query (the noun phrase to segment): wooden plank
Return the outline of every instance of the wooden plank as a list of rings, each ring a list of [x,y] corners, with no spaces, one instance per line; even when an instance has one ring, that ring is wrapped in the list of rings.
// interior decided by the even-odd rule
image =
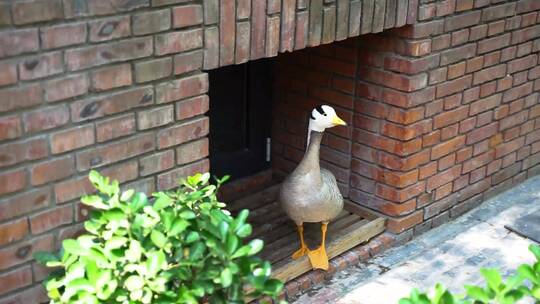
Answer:
[[[273,202],[277,200],[280,184],[276,184],[252,195],[236,200],[230,204],[230,211],[239,211],[245,209],[253,210],[260,207]]]
[[[367,210],[356,203],[352,202],[348,200],[344,200],[344,209],[350,212],[367,219],[372,220],[378,218],[375,214],[368,211]]]
[[[384,231],[385,221],[383,218],[378,218],[368,222],[362,221],[354,224],[340,231],[331,242],[327,243],[327,253],[330,259],[335,257],[359,244],[367,241],[378,234]],[[312,269],[312,267],[307,257],[305,256],[295,261],[290,258],[274,265],[274,271],[272,276],[285,282],[289,281]]]

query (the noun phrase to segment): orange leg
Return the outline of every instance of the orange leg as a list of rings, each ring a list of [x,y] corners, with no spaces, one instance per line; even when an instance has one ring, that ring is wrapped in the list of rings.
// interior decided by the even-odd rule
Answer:
[[[297,225],[300,241],[300,249],[293,253],[292,257],[293,259],[297,259],[303,256],[309,252],[309,250],[306,244],[305,244],[303,232],[303,224],[299,224],[301,225]]]
[[[322,235],[320,248],[316,249],[317,250],[308,251],[308,256],[310,261],[313,268],[317,268],[325,270],[328,270],[329,264],[328,258],[325,247],[325,241],[328,222],[323,222],[321,226]]]

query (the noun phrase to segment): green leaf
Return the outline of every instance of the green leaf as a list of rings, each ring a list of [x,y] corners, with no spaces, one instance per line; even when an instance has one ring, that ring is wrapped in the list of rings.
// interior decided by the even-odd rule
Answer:
[[[141,244],[136,240],[131,240],[128,250],[126,250],[125,254],[128,261],[132,262],[136,262],[140,260],[142,253],[142,249],[143,251]]]
[[[121,196],[120,195],[120,200],[124,202],[128,202],[132,197],[135,192],[133,189],[129,189],[129,190],[123,192]]]
[[[88,251],[81,247],[77,241],[72,239],[67,239],[62,242],[64,251],[75,255],[82,256],[86,256],[88,253]]]
[[[133,196],[133,197],[129,206],[133,213],[134,212],[135,213],[136,212],[143,207],[147,205],[148,201],[147,202],[147,197],[144,193],[138,192]]]
[[[221,221],[218,226],[218,229],[221,240],[225,241],[226,240],[226,236],[229,228],[229,224],[227,222],[223,221]]]
[[[161,232],[157,230],[152,230],[150,237],[152,241],[157,247],[162,248],[167,244],[167,237]]]
[[[248,237],[252,232],[252,226],[249,224],[243,224],[237,229],[236,234],[237,235],[242,238]]]
[[[188,244],[192,243],[199,240],[200,239],[199,234],[198,232],[194,231],[190,231],[186,237],[185,242]]]
[[[531,294],[535,299],[540,300],[540,286],[534,286],[531,290]]]
[[[529,251],[531,251],[534,255],[536,257],[537,261],[540,261],[540,246],[533,244],[532,243],[529,247]]]
[[[174,236],[175,236],[181,233],[189,226],[189,222],[183,219],[177,218],[173,223],[171,229],[168,233],[169,235]]]
[[[106,241],[105,246],[106,250],[111,250],[119,248],[123,246],[127,243],[128,239],[124,237],[120,237],[114,236],[113,237]]]
[[[154,203],[153,208],[157,211],[167,207],[173,202],[171,198],[164,193],[160,192],[161,193],[153,194],[158,197]]]
[[[130,291],[138,290],[142,288],[144,285],[144,279],[141,277],[136,275],[132,275],[127,278],[124,284],[125,287]]]
[[[146,254],[147,257],[146,266],[149,278],[154,276],[163,268],[165,263],[166,263],[166,258],[165,254],[161,251],[151,251]]]
[[[107,211],[103,212],[103,217],[108,221],[119,221],[127,219],[127,215],[120,209],[119,208],[115,208]]]
[[[490,298],[486,292],[481,288],[476,286],[465,285],[465,290],[466,288],[467,295],[476,300],[483,301],[481,302],[488,303],[490,299]]]
[[[229,287],[231,285],[232,281],[232,274],[229,268],[225,268],[221,273],[220,277],[221,281],[221,285],[225,288]]]
[[[87,195],[89,196],[84,196],[81,198],[81,202],[86,205],[96,208],[96,209],[107,210],[109,209],[109,206],[105,204],[100,196],[96,195]]]
[[[234,235],[228,235],[226,244],[227,252],[228,254],[232,254],[235,252],[239,245],[239,239]]]
[[[486,280],[488,285],[492,290],[497,292],[499,289],[500,284],[501,286],[502,280],[501,275],[497,269],[489,268],[482,268],[480,271]]]
[[[187,211],[183,211],[180,213],[180,217],[187,220],[195,218],[196,216],[194,212],[189,210],[185,210]]]
[[[261,251],[264,245],[264,243],[262,240],[258,239],[253,239],[255,240],[250,241],[249,246],[250,247],[249,256],[254,255]]]
[[[43,265],[45,265],[49,262],[58,262],[59,260],[59,258],[55,255],[51,253],[43,251],[38,251],[40,252],[35,252],[33,255],[34,259],[39,263]]]
[[[519,266],[517,270],[520,275],[527,279],[528,279],[534,283],[538,284],[540,283],[538,277],[537,279],[536,274],[535,272],[531,266],[527,264],[523,264]]]

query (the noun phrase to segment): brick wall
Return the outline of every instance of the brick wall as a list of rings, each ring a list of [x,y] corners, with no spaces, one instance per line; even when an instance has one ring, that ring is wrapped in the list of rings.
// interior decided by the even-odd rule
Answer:
[[[462,214],[484,200],[533,175],[540,173],[540,69],[538,65],[540,46],[540,2],[535,0],[519,1],[447,1],[421,3],[419,10],[419,22],[414,25],[348,40],[344,43],[292,54],[281,60],[280,75],[287,74],[290,79],[281,83],[278,108],[276,117],[282,117],[284,121],[276,121],[275,138],[281,141],[274,151],[276,168],[289,172],[303,154],[307,117],[298,122],[298,117],[315,104],[325,102],[334,105],[352,126],[348,131],[330,130],[322,153],[323,163],[335,173],[349,199],[360,207],[388,218],[388,230],[395,233],[420,233]]]
[[[331,42],[414,22],[417,14],[417,0],[369,0],[203,0],[23,0],[0,2],[0,303],[32,303],[46,298],[38,284],[45,276],[45,270],[31,261],[34,251],[56,249],[63,239],[76,233],[89,212],[78,203],[78,197],[93,190],[86,177],[90,169],[97,169],[126,185],[147,192],[172,188],[179,177],[208,169],[208,137],[209,121],[205,114],[209,107],[207,70]]]

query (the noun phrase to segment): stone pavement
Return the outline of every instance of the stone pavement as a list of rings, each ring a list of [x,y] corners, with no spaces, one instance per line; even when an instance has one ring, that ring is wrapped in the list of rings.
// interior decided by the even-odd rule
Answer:
[[[414,286],[422,290],[431,289],[438,281],[456,293],[463,293],[463,284],[484,284],[479,272],[481,267],[497,267],[505,277],[522,263],[534,261],[527,248],[531,241],[509,231],[503,227],[521,216],[540,209],[540,176],[536,176],[513,188],[485,202],[477,208],[457,219],[434,229],[401,246],[389,250],[365,263],[343,271],[324,284],[316,286],[302,295],[293,303],[300,304],[334,303],[345,304],[392,304],[408,294]]]

